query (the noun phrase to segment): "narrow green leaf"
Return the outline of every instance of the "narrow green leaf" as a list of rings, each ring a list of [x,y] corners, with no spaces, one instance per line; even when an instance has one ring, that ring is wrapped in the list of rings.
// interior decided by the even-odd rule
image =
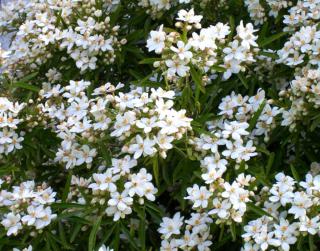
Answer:
[[[240,73],[237,75],[241,82],[244,86],[247,90],[249,88],[246,78]]]
[[[159,166],[158,157],[159,156],[155,155],[152,160],[153,166],[153,172],[155,180],[157,186],[159,187]]]
[[[266,101],[263,101],[260,105],[258,110],[255,113],[251,119],[249,125],[248,131],[251,132],[255,127],[261,114],[262,114],[262,112],[266,104]]]
[[[139,231],[139,237],[141,249],[143,251],[147,250],[146,249],[146,242],[145,244],[146,236],[146,226],[145,221],[146,223],[145,205],[143,205],[142,208],[142,215],[140,216]]]
[[[70,189],[71,182],[72,176],[72,171],[69,171],[65,186],[64,190],[63,191],[62,198],[62,202],[65,202],[68,196]]]
[[[55,209],[60,209],[58,208],[62,209],[75,208],[84,208],[87,206],[85,205],[73,203],[53,203],[52,205],[51,203],[51,207]]]
[[[214,66],[211,66],[211,70],[212,69],[217,72],[225,72],[226,70],[224,67],[216,65],[212,65]]]
[[[234,222],[233,222],[230,227],[231,231],[232,239],[232,241],[236,241],[236,226]]]
[[[262,216],[268,216],[274,218],[273,216],[261,208],[257,206],[251,202],[248,202],[247,205],[249,210],[256,213],[257,215]]]
[[[265,47],[265,46],[270,44],[284,36],[288,34],[288,32],[281,32],[276,34],[275,34],[271,36],[268,36],[267,38],[260,42],[260,47]]]
[[[267,176],[270,172],[272,166],[274,162],[275,157],[275,153],[273,152],[271,153],[270,153],[267,164],[266,169],[266,174]]]
[[[128,240],[132,247],[136,250],[140,250],[137,245],[135,240],[134,240],[130,234],[130,233],[127,229],[122,223],[121,225],[121,230],[126,236]]]
[[[100,244],[100,246],[108,241],[112,234],[116,228],[117,225],[115,224],[114,223],[112,227],[107,229],[107,231],[106,231],[104,236]]]
[[[89,236],[88,247],[88,251],[93,251],[95,247],[96,240],[96,236],[101,223],[102,217],[103,216],[99,216],[95,222],[93,226]]]
[[[28,84],[24,82],[17,82],[13,83],[13,86],[16,87],[21,88],[35,92],[39,92],[40,88],[37,87],[30,84]]]
[[[59,222],[59,236],[62,244],[65,249],[72,249],[72,247],[67,243],[66,234],[64,230],[63,226],[61,222]]]
[[[70,243],[74,243],[73,242],[78,235],[81,229],[82,224],[78,223],[76,223],[75,227],[73,229],[70,239]]]
[[[191,76],[196,85],[196,89],[197,87],[201,92],[205,93],[205,89],[202,83],[202,77],[200,73],[192,66],[190,66],[190,70]]]
[[[313,235],[309,234],[308,239],[309,237],[309,250],[311,251],[315,251],[315,246],[314,242]]]
[[[300,181],[300,178],[298,173],[294,166],[291,164],[290,163],[290,167],[292,174],[296,181]]]
[[[32,73],[18,80],[20,81],[17,82],[27,82],[34,78],[38,75],[38,72],[33,72],[35,73]]]
[[[146,58],[144,59],[140,61],[139,60],[139,64],[153,64],[154,62],[161,61],[161,58]]]

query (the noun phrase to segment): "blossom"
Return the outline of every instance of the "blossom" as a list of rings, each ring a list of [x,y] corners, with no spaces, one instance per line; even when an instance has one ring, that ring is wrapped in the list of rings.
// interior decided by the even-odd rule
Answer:
[[[195,15],[194,10],[195,9],[191,9],[188,11],[182,9],[178,12],[178,16],[177,20],[184,21],[191,24],[195,24],[200,23],[203,17],[200,15]]]
[[[196,184],[194,184],[192,188],[187,188],[187,192],[189,196],[185,197],[185,199],[191,200],[193,203],[193,207],[195,208],[199,207],[206,208],[208,205],[208,200],[211,196],[212,195],[204,186],[200,187]]]
[[[21,217],[19,214],[9,213],[5,216],[5,217],[1,222],[1,223],[7,230],[7,236],[13,235],[17,235],[19,230],[22,229],[22,225],[20,221]]]
[[[163,30],[163,25],[161,25],[158,31],[151,31],[150,33],[150,37],[147,41],[147,47],[149,51],[155,51],[155,53],[160,54],[164,48],[165,46],[166,34]]]
[[[154,145],[156,144],[155,140],[147,139],[149,138],[144,139],[139,135],[137,135],[135,139],[136,144],[132,144],[129,148],[129,152],[131,153],[134,153],[134,158],[137,159],[142,155],[147,156],[153,155],[155,152],[155,150]]]
[[[173,218],[164,217],[162,220],[162,223],[160,224],[160,228],[158,229],[159,233],[163,234],[167,240],[171,235],[181,234],[180,233],[180,229],[183,224],[183,221],[184,217],[181,217],[179,212],[173,216]]]

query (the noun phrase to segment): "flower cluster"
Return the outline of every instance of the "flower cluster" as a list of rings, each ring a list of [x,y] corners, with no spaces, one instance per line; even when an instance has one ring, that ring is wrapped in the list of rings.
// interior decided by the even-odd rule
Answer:
[[[246,6],[249,13],[251,19],[253,20],[255,25],[263,24],[266,19],[265,16],[265,10],[258,0],[245,0],[244,2]]]
[[[125,40],[119,41],[117,37],[119,26],[111,26],[109,14],[112,4],[105,3],[101,5],[96,1],[91,1],[87,0],[79,2],[69,1],[52,1],[44,3],[41,1],[34,1],[21,11],[25,18],[22,24],[18,23],[16,35],[9,49],[11,52],[10,56],[6,61],[5,68],[10,72],[12,76],[20,75],[33,71],[46,63],[49,65],[58,60],[72,63],[72,61],[82,74],[87,70],[92,70],[96,69],[98,63],[111,64],[115,59],[115,52],[126,42]],[[5,14],[0,22],[5,23],[8,18]],[[86,13],[83,18],[79,17],[76,13]],[[5,11],[11,10],[9,6]],[[14,14],[20,16],[18,12]]]
[[[274,17],[276,18],[281,10],[287,8],[292,5],[292,1],[282,0],[266,0],[263,6],[259,0],[245,0],[244,3],[246,6],[249,13],[251,19],[254,21],[255,25],[259,25],[264,23],[267,19],[266,14],[266,8],[268,11],[269,16]]]
[[[172,1],[166,0],[139,0],[138,5],[144,8],[146,8],[147,12],[148,13],[153,17],[159,17],[164,14],[163,13],[164,11],[169,10],[177,5],[182,4],[187,4],[192,2],[192,0],[170,0]]]
[[[278,62],[284,63],[289,66],[294,66],[302,64],[306,62],[311,66],[318,67],[320,62],[319,58],[320,38],[320,31],[318,31],[316,25],[302,26],[300,30],[296,32],[291,36],[290,40],[285,43],[283,48],[278,51],[279,58]],[[308,56],[308,60],[304,59]]]
[[[2,238],[0,245],[2,250],[74,250],[83,249],[103,251],[122,250],[204,250],[229,248],[247,251],[305,249],[315,251],[320,244],[320,169],[319,158],[320,56],[320,0],[236,0],[171,0],[16,0],[0,7],[0,34],[11,38],[6,49],[0,49],[0,175],[0,222]]]
[[[247,189],[255,179],[249,175],[245,176],[242,172],[231,184],[220,177],[222,170],[219,170],[215,173],[212,168],[210,173],[204,173],[202,176],[209,188],[203,186],[199,187],[196,183],[193,187],[187,189],[188,196],[184,198],[189,200],[193,203],[193,208],[200,211],[207,210],[209,215],[216,219],[215,224],[232,224],[233,221],[240,223],[243,221],[243,217],[247,209],[247,202],[251,201],[250,197],[251,197],[255,194],[251,191]],[[216,164],[211,162],[208,166],[212,167]],[[210,161],[206,157],[204,161]]]
[[[137,165],[137,161],[128,155],[124,157],[117,159],[112,159],[112,167],[108,168],[101,166],[98,168],[103,172],[94,173],[90,179],[80,178],[73,175],[71,184],[72,188],[68,196],[68,201],[82,204],[86,204],[87,202],[79,190],[85,190],[87,195],[91,194],[92,198],[88,203],[102,207],[104,207],[105,213],[109,216],[113,216],[113,220],[117,221],[121,218],[125,218],[125,216],[132,213],[132,208],[135,202],[143,206],[145,200],[154,201],[157,191],[152,182],[152,175],[148,173],[145,168],[141,168],[137,173],[132,170]]]
[[[255,128],[251,131],[251,136],[257,136],[264,135],[266,140],[268,139],[268,134],[276,125],[276,119],[277,115],[281,112],[279,108],[275,106],[271,106],[272,100],[266,100],[265,95],[265,90],[259,89],[256,95],[250,97],[248,96],[236,95],[233,91],[231,95],[224,97],[219,106],[219,115],[223,115],[224,118],[230,120],[236,120],[241,122],[245,122],[249,123],[250,121],[256,113],[260,113],[257,119]]]
[[[174,92],[161,89],[151,89],[151,94],[142,91],[142,89],[135,89],[127,93],[119,92],[118,96],[109,94],[122,86],[121,84],[116,87],[108,83],[98,88],[93,91],[94,98],[90,99],[84,94],[84,90],[91,84],[86,81],[70,81],[70,85],[63,88],[59,85],[41,91],[41,95],[48,100],[43,104],[38,106],[45,115],[54,121],[54,129],[58,137],[62,139],[61,147],[57,153],[55,161],[65,163],[67,169],[86,163],[89,167],[97,153],[96,149],[91,147],[87,144],[79,144],[78,135],[90,142],[97,142],[100,136],[109,131],[111,137],[117,137],[122,146],[122,152],[132,154],[136,160],[141,156],[152,156],[158,152],[164,159],[166,156],[166,152],[173,147],[172,142],[179,139],[191,128],[190,124],[191,120],[185,116],[186,111],[182,110],[178,111],[173,108],[173,100]],[[116,113],[114,121],[110,126],[112,115]],[[62,99],[57,97],[61,95]]]
[[[147,41],[147,46],[148,50],[162,55],[162,58],[154,62],[154,67],[160,67],[161,71],[171,81],[177,82],[182,77],[190,76],[192,70],[197,68],[208,75],[207,79],[218,71],[224,71],[223,78],[228,79],[234,74],[245,71],[244,65],[255,61],[254,55],[257,51],[257,44],[256,42],[257,36],[253,35],[255,31],[251,23],[244,25],[242,21],[236,29],[237,34],[232,41],[229,42],[228,35],[231,36],[231,31],[228,25],[221,23],[202,29],[200,23],[203,17],[195,14],[193,9],[188,11],[184,10],[179,10],[176,26],[182,30],[182,32],[174,31],[166,33],[161,25],[158,31],[151,31],[150,37]],[[192,32],[192,36],[188,37],[188,34],[193,28],[201,30]]]
[[[107,116],[107,106],[113,98],[110,94],[117,88],[109,83],[94,90],[94,95],[104,94],[103,96],[91,99],[86,96],[84,92],[91,83],[87,81],[70,81],[69,85],[63,87],[60,85],[51,86],[50,84],[45,84],[43,89],[39,92],[44,102],[38,105],[39,110],[43,114],[44,120],[49,119],[53,122],[46,125],[52,128],[57,135],[62,141],[60,147],[56,153],[55,161],[63,163],[67,169],[84,164],[90,167],[94,158],[97,153],[96,149],[89,146],[87,142],[93,142],[99,137],[101,132],[107,129],[111,120]],[[79,134],[83,139],[79,141],[77,137]]]
[[[24,120],[19,117],[21,110],[25,107],[24,103],[13,102],[9,101],[6,97],[0,97],[0,154],[8,154],[16,149],[21,149],[22,147],[21,143],[23,139],[24,132],[17,132],[18,126]]]
[[[132,154],[136,160],[141,156],[152,156],[159,152],[161,157],[166,158],[168,150],[173,149],[173,142],[182,138],[185,133],[191,129],[191,123],[192,119],[186,117],[186,110],[175,110],[173,107],[174,103],[173,100],[175,93],[172,91],[165,91],[161,88],[155,89],[151,88],[151,95],[139,89],[135,89],[128,93],[124,93],[120,92],[115,98],[116,106],[119,110],[115,119],[114,128],[110,135],[116,137],[121,141],[126,142],[122,148],[122,152]]]
[[[56,193],[44,183],[42,185],[36,186],[34,181],[22,182],[19,186],[13,186],[11,191],[3,189],[0,192],[0,203],[1,207],[5,207],[7,211],[2,217],[1,225],[6,229],[8,236],[12,235],[16,235],[23,230],[30,229],[40,231],[51,223],[52,220],[56,218],[56,214],[53,214],[50,205],[55,202]]]
[[[290,88],[285,89],[279,94],[284,98],[289,96],[291,103],[289,109],[282,112],[283,120],[281,124],[288,127],[292,130],[296,128],[297,122],[303,121],[304,117],[313,111],[317,111],[319,107],[320,103],[320,88],[319,84],[320,76],[320,69],[311,69],[304,67],[301,71],[301,75],[297,75],[294,80],[292,80],[290,84]]]
[[[203,180],[208,187],[195,184],[187,189],[188,196],[184,198],[190,200],[193,205],[193,209],[200,210],[209,210],[207,213],[217,219],[216,224],[224,223],[241,222],[247,209],[246,203],[250,201],[253,194],[255,178],[250,175],[240,173],[232,182],[224,181],[223,176],[227,170],[228,166],[234,165],[236,169],[245,167],[245,163],[258,154],[253,144],[254,137],[265,134],[275,126],[275,118],[280,112],[277,107],[272,108],[265,100],[265,92],[260,89],[255,96],[249,97],[250,96],[243,97],[234,93],[222,99],[222,101],[219,106],[220,114],[223,118],[217,121],[210,122],[208,127],[211,133],[207,134],[201,134],[199,138],[195,138],[190,142],[195,145],[195,150],[200,153],[202,172],[201,176]],[[246,130],[250,127],[248,123],[259,110],[260,114],[257,118],[257,124],[255,129],[250,133]]]
[[[242,250],[267,250],[269,246],[279,250],[289,251],[291,245],[293,245],[297,242],[300,235],[314,235],[319,234],[320,220],[317,210],[319,203],[319,188],[320,175],[307,174],[304,181],[298,182],[291,177],[287,176],[283,173],[278,173],[275,177],[276,183],[269,187],[263,187],[260,197],[259,203],[263,203],[263,207],[267,215],[251,221],[244,228],[245,232],[242,236],[246,243]]]
[[[290,82],[290,86],[287,88],[282,90],[279,94],[285,102],[283,113],[283,120],[282,125],[288,126],[292,130],[296,129],[297,123],[310,115],[313,111],[318,109],[318,88],[317,84],[319,72],[320,60],[319,56],[320,46],[320,32],[317,26],[318,21],[320,17],[320,3],[317,1],[298,1],[296,5],[289,10],[289,15],[285,16],[284,22],[286,25],[284,30],[293,33],[282,49],[278,50],[278,54],[279,58],[276,63],[282,63],[291,67],[297,67],[294,74],[295,79]],[[311,122],[313,119],[311,115]]]
[[[209,224],[212,223],[212,219],[208,215],[204,213],[192,213],[190,218],[185,220],[178,211],[172,218],[166,217],[163,218],[158,231],[162,236],[162,240],[160,249],[161,251],[170,250],[190,250],[195,249],[201,251],[209,251],[212,244],[210,240],[212,237],[210,233],[210,229]]]
[[[289,14],[284,16],[284,21],[283,19],[284,24],[286,24],[285,30],[290,30],[288,31],[294,30],[302,26],[307,26],[312,24],[317,23],[320,17],[319,13],[320,5],[319,1],[305,0],[298,0],[296,4],[288,10]]]

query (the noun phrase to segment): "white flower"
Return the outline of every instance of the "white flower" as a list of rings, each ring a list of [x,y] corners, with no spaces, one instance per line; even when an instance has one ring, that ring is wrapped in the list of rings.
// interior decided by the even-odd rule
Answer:
[[[108,246],[107,248],[104,244],[97,250],[100,251],[113,251],[113,249],[110,249]]]
[[[128,190],[128,194],[132,197],[136,194],[140,197],[146,196],[145,197],[149,200],[153,201],[155,200],[155,196],[154,195],[157,191],[157,190],[150,181],[152,180],[152,175],[148,173],[147,172],[145,168],[143,168],[136,174],[132,174],[129,179],[129,181],[125,183],[124,187]]]
[[[89,164],[93,161],[93,157],[97,156],[96,155],[96,149],[90,149],[88,145],[83,145],[79,151],[78,149],[76,156],[77,158],[76,165],[82,165],[84,163]]]
[[[180,234],[180,229],[183,224],[183,219],[185,218],[180,216],[180,212],[177,212],[174,216],[173,218],[164,217],[162,220],[161,224],[160,222],[160,227],[158,230],[158,232],[162,234],[167,239],[171,237],[171,235],[176,235]]]
[[[118,175],[113,175],[112,170],[113,169],[107,169],[107,171],[106,172],[101,174],[95,173],[93,174],[93,178],[95,182],[96,183],[92,183],[87,187],[90,188],[94,191],[98,190],[100,191],[104,191],[115,192],[117,189],[115,182],[120,179],[120,176]]]
[[[141,129],[143,129],[144,133],[148,133],[151,132],[152,129],[157,126],[157,117],[154,116],[150,118],[141,118],[141,119],[136,121],[136,126]]]
[[[20,221],[21,217],[19,214],[15,214],[10,212],[5,217],[1,222],[1,223],[7,230],[7,236],[13,235],[17,235],[19,230],[22,229],[22,226]]]
[[[186,64],[184,61],[180,60],[173,60],[169,59],[165,61],[166,65],[169,67],[168,72],[168,76],[172,77],[175,76],[176,72],[180,77],[185,77],[190,69],[188,65],[187,67]]]
[[[222,134],[225,138],[229,138],[231,136],[235,141],[242,142],[242,136],[250,135],[249,134],[249,132],[245,130],[249,127],[249,124],[245,122],[240,122],[240,123],[236,121],[233,121],[229,123],[230,124],[226,123],[224,125],[224,131],[223,129]]]
[[[258,30],[254,30],[253,25],[250,23],[246,24],[246,25],[244,28],[243,21],[241,21],[239,26],[236,28],[238,36],[242,39],[241,44],[243,46],[248,49],[251,47],[249,46],[258,46],[256,42],[255,41],[258,37],[252,34]]]
[[[224,200],[221,202],[218,198],[214,198],[212,202],[213,208],[215,208],[210,211],[209,210],[209,214],[214,214],[218,215],[219,218],[226,219],[228,218],[230,214],[229,209],[231,208],[231,204],[228,200]]]
[[[171,50],[177,53],[178,57],[182,60],[189,60],[191,59],[193,54],[189,51],[191,47],[191,44],[187,43],[186,45],[183,41],[178,41],[177,44],[177,48],[173,46],[170,47]]]
[[[109,206],[106,210],[107,215],[112,215],[114,216],[113,220],[117,222],[120,218],[124,218],[126,214],[131,214],[132,210],[130,206],[134,203],[132,198],[128,196],[128,191],[124,190],[121,194],[117,192],[115,192],[111,193],[111,197],[108,201],[108,206]]]
[[[20,250],[21,249],[13,248],[13,251],[32,251],[33,249],[31,245],[30,245],[26,248],[24,248]]]
[[[196,24],[200,23],[203,17],[200,15],[195,15],[194,10],[195,9],[191,9],[188,11],[182,9],[178,12],[178,16],[177,20],[186,22],[192,24]]]
[[[55,219],[57,215],[56,214],[52,214],[51,208],[50,207],[46,207],[44,210],[44,215],[41,217],[37,218],[35,225],[36,229],[41,229],[45,227],[50,224],[52,219]]]
[[[212,194],[207,189],[204,185],[199,188],[200,187],[196,184],[194,184],[192,188],[187,188],[187,192],[189,196],[185,197],[185,199],[191,200],[193,203],[193,207],[196,208],[200,207],[203,208],[207,208],[208,204],[208,200]]]
[[[298,234],[296,230],[297,229],[297,225],[295,223],[291,224],[290,225],[289,221],[283,218],[280,218],[280,221],[279,225],[277,224],[274,225],[275,229],[274,233],[276,238],[279,240],[281,248],[285,251],[289,251],[290,247],[289,245],[290,245],[294,244],[297,240],[296,235]]]
[[[37,207],[35,207],[31,205],[27,209],[28,214],[22,217],[22,219],[21,219],[23,223],[28,225],[29,226],[34,225],[37,219],[37,218],[41,218],[45,216],[45,214],[43,206],[41,205]]]
[[[288,213],[293,214],[295,219],[300,218],[304,218],[306,215],[308,207],[309,208],[313,205],[312,201],[309,197],[305,192],[301,191],[302,192],[296,192],[294,193],[294,197],[292,202],[292,206],[289,210]]]
[[[153,155],[156,151],[156,150],[154,146],[156,144],[155,140],[152,140],[148,138],[144,139],[139,135],[137,135],[135,139],[135,143],[130,145],[129,148],[129,153],[134,154],[134,158],[137,159],[141,157],[141,155],[145,156],[149,156]]]
[[[163,30],[163,25],[161,25],[158,31],[151,31],[150,33],[150,37],[147,41],[147,47],[149,51],[155,51],[155,53],[160,54],[163,50],[165,46],[166,33]]]
[[[239,46],[239,44],[238,40],[234,40],[234,41],[230,43],[230,47],[227,47],[223,49],[223,51],[226,55],[224,58],[225,61],[230,61],[234,59],[236,60],[243,61],[245,60],[245,54],[244,56],[245,48]]]
[[[178,245],[176,239],[172,239],[169,241],[165,239],[161,241],[161,244],[160,251],[178,251]]]
[[[114,174],[119,173],[122,175],[128,174],[130,173],[130,169],[136,166],[137,164],[137,160],[133,159],[128,155],[127,154],[124,158],[118,159],[113,158],[112,161],[112,170]]]
[[[307,217],[302,218],[300,221],[301,224],[299,224],[299,231],[306,232],[307,232],[312,235],[314,235],[319,232],[320,223],[319,220],[319,216],[313,217],[315,218],[310,219]]]

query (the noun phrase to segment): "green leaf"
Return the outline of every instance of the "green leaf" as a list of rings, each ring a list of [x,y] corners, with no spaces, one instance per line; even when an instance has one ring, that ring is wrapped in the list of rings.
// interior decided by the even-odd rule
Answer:
[[[247,79],[240,73],[237,75],[241,82],[247,90],[249,87],[247,81]]]
[[[62,197],[62,202],[65,202],[68,196],[70,189],[71,182],[72,176],[72,171],[69,171],[65,186]]]
[[[78,235],[81,229],[82,225],[83,224],[77,223],[76,223],[75,227],[73,229],[70,239],[70,243],[74,243],[73,242]]]
[[[51,248],[49,249],[52,249],[54,251],[59,251],[60,249],[56,242],[56,238],[55,240],[54,235],[48,232],[46,232],[46,238],[49,243]]]
[[[261,114],[262,114],[262,112],[266,104],[266,103],[265,99],[260,105],[258,109],[253,116],[250,121],[248,131],[251,132],[252,132],[252,131],[255,127]]]
[[[317,246],[315,246],[313,237],[310,233],[308,237],[309,239],[309,250],[311,251],[315,251],[315,247]]]
[[[272,58],[272,59],[276,60],[280,57],[275,53],[264,51],[260,51],[259,54],[260,55]]]
[[[196,85],[196,89],[197,87],[201,92],[205,93],[205,89],[202,83],[202,76],[191,64],[190,69],[191,76]]]
[[[231,226],[230,226],[232,238],[232,241],[236,241],[236,226],[234,222],[232,222]]]
[[[161,58],[146,58],[144,59],[140,61],[139,60],[139,64],[153,64],[154,62],[161,61]]]
[[[145,221],[146,223],[145,205],[143,205],[142,208],[142,215],[140,216],[139,231],[139,237],[141,249],[143,251],[147,250],[146,249],[145,241],[146,239],[146,226]]]
[[[55,209],[60,209],[58,208],[62,209],[77,208],[84,208],[87,206],[85,205],[73,203],[54,203],[50,205],[52,206],[51,207]]]
[[[122,223],[121,226],[121,231],[125,234],[128,239],[128,240],[132,247],[136,250],[140,250],[137,245],[135,240],[134,240],[130,234],[130,233],[127,229]]]
[[[63,226],[61,222],[59,222],[59,235],[61,242],[65,249],[72,249],[72,248],[67,242],[66,238],[66,234],[64,230]]]
[[[88,247],[88,251],[93,251],[95,247],[96,240],[96,236],[101,223],[102,217],[103,216],[99,216],[95,222],[89,236]]]
[[[273,216],[261,208],[257,206],[251,202],[248,202],[247,205],[249,210],[255,213],[260,216],[268,216],[274,218]]]
[[[113,224],[112,227],[107,229],[107,231],[106,231],[104,236],[100,244],[100,246],[108,241],[115,229],[116,229],[117,225],[118,224]]]
[[[291,164],[290,163],[290,167],[292,174],[296,181],[300,181],[300,178],[298,173],[294,166]]]
[[[225,72],[226,70],[227,69],[221,66],[215,65],[214,65],[210,67],[212,68],[210,69],[212,69],[217,72]]]
[[[27,82],[34,78],[38,75],[38,72],[33,72],[35,73],[32,73],[18,80],[20,81],[17,82]]]
[[[158,157],[159,156],[155,155],[152,160],[153,168],[153,172],[155,180],[157,186],[159,187],[159,166]]]
[[[270,44],[284,36],[288,34],[288,32],[281,32],[276,34],[275,34],[271,36],[269,36],[260,42],[259,46],[261,47],[265,47],[265,46]]]
[[[39,92],[40,90],[41,89],[37,87],[30,84],[28,84],[24,82],[15,82],[14,84],[13,82],[13,87],[16,87],[21,88],[35,92]]]
[[[275,153],[271,152],[273,153],[270,153],[267,164],[266,169],[266,174],[267,176],[270,172],[272,166],[274,162],[275,157]]]

